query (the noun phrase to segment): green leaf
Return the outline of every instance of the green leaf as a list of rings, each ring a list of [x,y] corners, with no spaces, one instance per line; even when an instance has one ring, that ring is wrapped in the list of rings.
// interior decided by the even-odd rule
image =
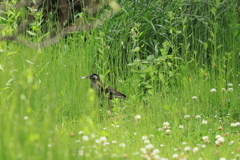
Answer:
[[[29,31],[27,31],[30,35],[35,36],[36,34],[36,33]]]
[[[148,56],[147,57],[148,62],[149,61],[154,59],[154,55],[150,55]]]

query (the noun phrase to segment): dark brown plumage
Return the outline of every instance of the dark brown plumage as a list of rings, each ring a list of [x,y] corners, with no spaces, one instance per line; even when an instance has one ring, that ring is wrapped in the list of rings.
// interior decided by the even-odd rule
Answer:
[[[91,82],[91,86],[97,90],[99,98],[100,97],[106,95],[108,96],[108,99],[118,98],[127,99],[126,95],[125,95],[114,89],[101,82],[99,76],[96,74],[91,74],[85,77],[81,77],[83,78],[81,79],[90,78]]]

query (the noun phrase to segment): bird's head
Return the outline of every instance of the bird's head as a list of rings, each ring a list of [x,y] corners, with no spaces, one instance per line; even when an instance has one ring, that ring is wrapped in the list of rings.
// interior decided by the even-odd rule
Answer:
[[[82,79],[89,78],[93,81],[100,81],[100,79],[98,75],[96,74],[91,74],[85,77],[82,77]]]

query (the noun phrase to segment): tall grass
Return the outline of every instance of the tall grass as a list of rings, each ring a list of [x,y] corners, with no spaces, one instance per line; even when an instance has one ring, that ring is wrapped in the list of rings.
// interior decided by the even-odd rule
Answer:
[[[239,101],[239,32],[239,1],[185,1],[181,0],[161,1],[154,0],[150,1],[141,0],[129,1],[121,0],[122,10],[120,14],[110,19],[102,26],[89,32],[75,33],[51,47],[35,50],[10,42],[0,42],[0,136],[0,159],[120,159],[124,158],[135,159],[158,159],[162,158],[195,159],[239,159]],[[105,83],[127,95],[128,100],[122,100],[116,99],[111,102],[112,109],[110,111],[105,102],[101,102],[90,87],[90,81],[80,79],[91,73],[97,73]],[[12,26],[13,21],[7,23],[3,23],[5,28],[2,33]],[[217,134],[224,138],[224,142],[216,139]],[[209,137],[209,142],[202,139],[205,135]],[[216,92],[209,91],[215,87]],[[134,117],[139,114],[142,118]]]

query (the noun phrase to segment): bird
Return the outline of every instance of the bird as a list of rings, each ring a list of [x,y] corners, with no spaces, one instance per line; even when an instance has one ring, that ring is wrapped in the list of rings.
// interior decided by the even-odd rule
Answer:
[[[125,95],[114,89],[101,82],[101,81],[98,75],[94,73],[87,76],[81,78],[84,79],[89,78],[91,81],[91,87],[97,90],[98,94],[99,97],[104,96],[108,96],[108,99],[111,100],[115,98],[127,99],[126,95]]]

